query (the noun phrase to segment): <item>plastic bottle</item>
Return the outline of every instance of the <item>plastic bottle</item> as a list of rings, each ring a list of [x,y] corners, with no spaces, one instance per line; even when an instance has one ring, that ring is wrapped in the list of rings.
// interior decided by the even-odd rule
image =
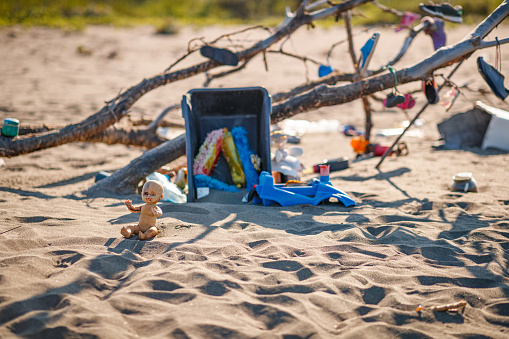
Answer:
[[[342,158],[331,159],[329,160],[325,159],[322,163],[314,165],[310,168],[304,170],[304,174],[320,173],[320,166],[323,165],[329,165],[329,171],[331,172],[343,170],[349,167],[349,162],[347,157],[340,157]]]

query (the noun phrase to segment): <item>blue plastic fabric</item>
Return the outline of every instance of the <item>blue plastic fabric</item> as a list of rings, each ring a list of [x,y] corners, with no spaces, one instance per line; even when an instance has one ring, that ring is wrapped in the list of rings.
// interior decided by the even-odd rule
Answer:
[[[205,175],[201,174],[196,174],[198,175],[194,175],[194,182],[196,187],[207,187],[218,190],[229,192],[239,192],[239,190],[236,186],[227,184],[221,181]]]
[[[319,77],[323,77],[329,75],[333,70],[331,66],[321,65],[320,64],[318,71],[318,73]]]
[[[363,71],[366,69],[370,61],[380,35],[379,33],[374,33],[372,36],[365,44],[361,49],[361,56],[362,60],[361,61],[360,70]]]
[[[246,186],[248,191],[252,189],[254,185],[258,184],[259,180],[259,176],[253,165],[251,161],[251,156],[253,153],[250,148],[247,136],[247,132],[242,126],[237,126],[232,129],[231,133],[241,161],[246,179]]]
[[[290,186],[286,187],[282,184],[274,184],[273,176],[264,170],[260,175],[259,184],[255,187],[259,198],[254,198],[254,204],[262,203],[267,206],[277,203],[284,207],[292,205],[305,204],[317,205],[323,201],[333,197],[338,199],[345,207],[354,206],[356,205],[355,201],[343,191],[334,187],[329,180],[329,177],[320,177],[320,180],[315,179],[307,186]]]

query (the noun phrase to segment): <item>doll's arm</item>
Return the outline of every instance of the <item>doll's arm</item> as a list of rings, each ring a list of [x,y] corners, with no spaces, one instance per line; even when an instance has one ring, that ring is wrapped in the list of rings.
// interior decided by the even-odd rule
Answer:
[[[158,217],[162,216],[162,211],[160,207],[156,206],[155,207],[151,207],[153,208],[151,209],[154,216]]]
[[[126,200],[124,203],[130,212],[134,213],[141,212],[141,206],[135,207],[132,205],[132,201],[130,200]]]

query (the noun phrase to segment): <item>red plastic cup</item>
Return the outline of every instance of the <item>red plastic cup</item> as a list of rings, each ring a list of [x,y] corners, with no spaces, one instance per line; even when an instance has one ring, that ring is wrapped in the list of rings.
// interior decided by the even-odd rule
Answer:
[[[323,181],[328,181],[329,177],[330,167],[330,165],[319,165],[320,169],[320,180]]]

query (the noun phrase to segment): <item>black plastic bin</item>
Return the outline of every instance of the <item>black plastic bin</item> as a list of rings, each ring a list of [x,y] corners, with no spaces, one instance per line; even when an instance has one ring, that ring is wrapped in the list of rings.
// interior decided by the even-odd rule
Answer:
[[[197,200],[196,188],[194,184],[192,169],[195,157],[209,132],[215,129],[227,127],[230,131],[237,126],[241,126],[246,129],[251,150],[261,158],[261,170],[271,172],[270,151],[270,124],[271,100],[267,90],[261,87],[246,87],[248,88],[193,89],[183,96],[182,103],[182,113],[185,120],[187,165],[188,171],[188,191],[187,198],[189,203]],[[220,156],[219,160],[213,172],[212,177],[229,184],[233,184],[229,168],[224,156]]]

